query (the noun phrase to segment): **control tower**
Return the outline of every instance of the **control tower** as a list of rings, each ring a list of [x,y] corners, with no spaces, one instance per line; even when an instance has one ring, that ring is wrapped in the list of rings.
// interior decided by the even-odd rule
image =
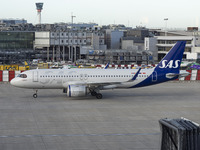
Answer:
[[[38,20],[39,22],[37,23],[41,24],[41,12],[43,8],[43,3],[36,3],[36,7],[38,14]]]

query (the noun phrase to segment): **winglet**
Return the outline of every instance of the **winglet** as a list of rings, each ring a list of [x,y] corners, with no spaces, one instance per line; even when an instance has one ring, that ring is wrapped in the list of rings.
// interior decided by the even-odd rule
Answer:
[[[138,76],[141,70],[141,68],[139,68],[135,75],[134,74],[133,78],[128,81],[129,82],[136,80],[136,79]]]
[[[107,69],[109,66],[109,61],[104,68],[105,69]]]

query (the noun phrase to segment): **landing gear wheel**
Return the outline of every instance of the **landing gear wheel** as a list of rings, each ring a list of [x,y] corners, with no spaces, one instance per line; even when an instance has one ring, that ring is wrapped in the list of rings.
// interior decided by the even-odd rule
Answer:
[[[103,97],[101,93],[97,93],[96,96],[97,99],[102,99],[102,97]]]
[[[33,94],[33,98],[37,98],[37,94]]]
[[[37,94],[38,90],[35,90],[35,94],[33,94],[33,98],[37,98]]]
[[[92,96],[96,96],[98,94],[94,91],[92,92],[91,93]]]

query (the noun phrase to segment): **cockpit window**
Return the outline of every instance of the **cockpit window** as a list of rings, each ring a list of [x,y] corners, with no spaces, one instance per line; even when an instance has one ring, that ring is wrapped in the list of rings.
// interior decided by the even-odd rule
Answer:
[[[19,74],[17,77],[23,78],[27,78],[27,75],[25,74]]]

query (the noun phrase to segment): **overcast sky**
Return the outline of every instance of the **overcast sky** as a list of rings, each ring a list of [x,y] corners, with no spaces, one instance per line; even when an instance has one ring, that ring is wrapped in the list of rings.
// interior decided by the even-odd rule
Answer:
[[[42,13],[42,23],[69,22],[71,22],[71,13],[77,17],[73,19],[75,23],[82,22],[88,23],[89,22],[94,22],[100,25],[117,24],[122,24],[133,27],[141,25],[151,28],[151,27],[155,28],[157,27],[164,28],[166,25],[166,21],[164,21],[164,18],[168,18],[167,25],[168,28],[185,28],[189,26],[199,26],[200,18],[200,0],[97,0],[43,0],[39,1],[33,0],[1,0],[0,19],[11,18],[18,19],[24,18],[30,23],[34,24],[38,23],[37,14],[35,3],[38,2],[44,2]]]

